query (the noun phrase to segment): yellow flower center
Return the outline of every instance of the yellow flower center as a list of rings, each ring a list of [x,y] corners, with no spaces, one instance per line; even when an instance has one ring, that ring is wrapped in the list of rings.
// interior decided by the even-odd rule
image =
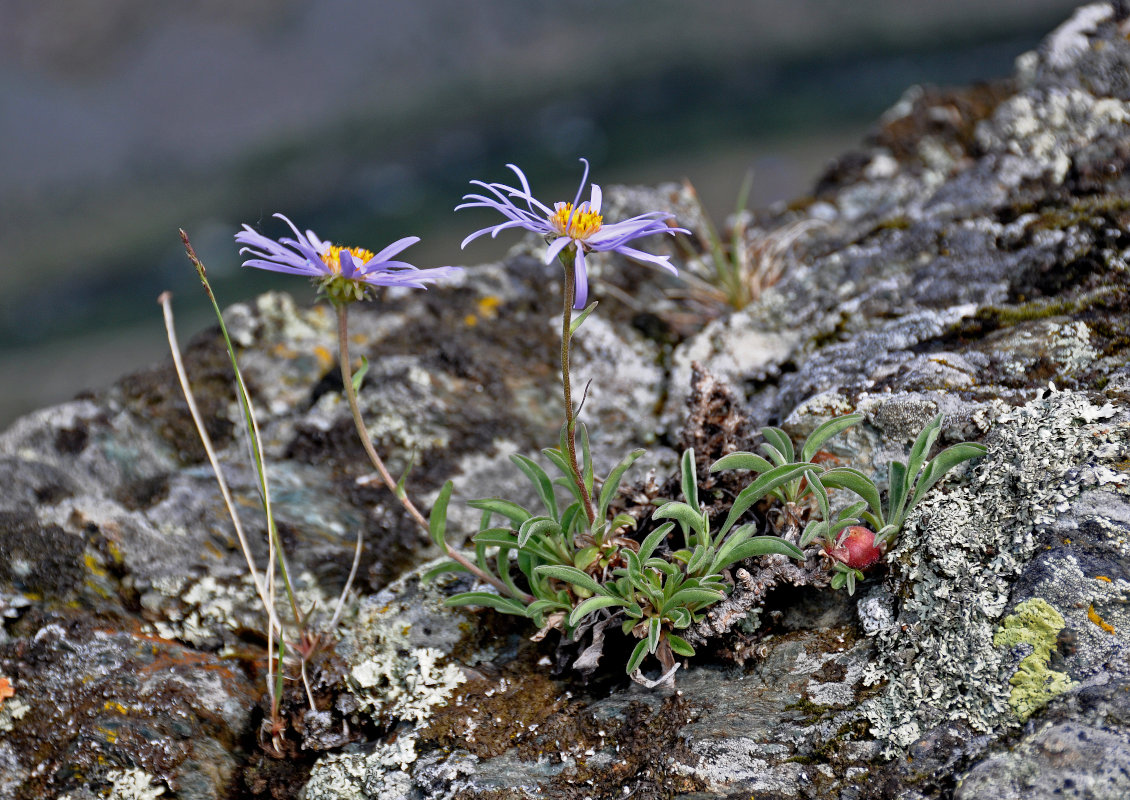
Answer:
[[[340,274],[340,253],[344,251],[351,254],[365,263],[374,257],[374,253],[364,248],[352,247],[344,247],[336,245],[330,245],[328,249],[321,255],[321,259],[334,274]]]
[[[572,203],[556,203],[554,214],[549,218],[549,222],[553,225],[559,235],[566,236],[576,240],[584,240],[596,233],[602,228],[602,215],[589,210],[588,202],[580,204],[574,214]]]

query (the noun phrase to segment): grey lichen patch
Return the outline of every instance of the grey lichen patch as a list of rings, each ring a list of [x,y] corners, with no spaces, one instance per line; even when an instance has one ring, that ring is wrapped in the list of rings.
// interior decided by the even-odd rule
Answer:
[[[10,732],[18,721],[24,718],[31,709],[31,706],[18,697],[10,697],[2,702],[0,706],[0,732]]]
[[[376,595],[366,599],[359,610],[357,620],[346,633],[339,650],[349,663],[352,688],[361,708],[379,722],[387,724],[402,720],[419,723],[428,719],[435,707],[447,702],[455,688],[466,681],[463,669],[450,661],[451,652],[463,637],[467,613],[444,606],[441,586],[454,579],[450,574],[437,577],[433,582],[424,583],[420,575],[434,562],[406,576]]]
[[[96,798],[107,800],[156,800],[164,796],[166,788],[157,778],[136,767],[123,769],[114,769],[107,772],[103,782],[106,786],[96,792],[85,789],[60,795],[56,800],[85,800]]]
[[[992,644],[998,622],[1006,609],[1013,580],[1037,552],[1038,530],[1050,523],[1072,498],[1087,488],[1076,467],[1087,462],[1113,462],[1130,442],[1130,428],[1124,418],[1112,423],[1115,411],[1111,405],[1097,406],[1077,392],[1042,393],[1024,406],[994,414],[988,454],[970,468],[970,482],[947,493],[935,490],[917,507],[889,557],[894,594],[902,601],[896,627],[875,626],[879,657],[866,671],[868,685],[886,683],[882,691],[862,707],[874,735],[886,742],[889,756],[915,741],[926,730],[944,721],[963,719],[977,731],[996,731],[1017,723],[1009,704],[1011,671],[1006,655]]]
[[[1071,688],[1074,684],[1066,673],[1050,669],[1048,663],[1052,650],[1056,647],[1057,636],[1066,625],[1062,615],[1042,598],[1033,598],[1017,605],[1014,613],[1005,618],[993,639],[994,646],[1007,648],[1026,647],[1029,651],[1022,659],[1009,682],[1012,688],[1008,702],[1021,721],[1025,721],[1035,712],[1044,707],[1051,698]]]
[[[182,576],[172,576],[156,580],[141,599],[143,607],[163,617],[152,622],[154,630],[164,638],[179,640],[198,646],[216,646],[225,641],[226,635],[241,629],[266,631],[267,615],[249,573],[235,580],[218,580],[209,574],[197,580]],[[327,614],[332,614],[336,602],[322,592],[311,572],[305,571],[292,577],[295,599],[299,608],[319,610],[307,622],[314,630]],[[280,585],[276,600],[276,612],[280,620],[293,621],[293,614],[285,592]]]
[[[342,752],[324,756],[315,764],[301,795],[302,800],[395,800],[411,797],[413,782],[408,770],[417,757],[415,735],[403,733],[390,742],[379,744],[369,752]]]
[[[1001,166],[999,179],[1009,185],[1017,185],[1024,179],[1046,178],[1054,184],[1062,183],[1071,165],[1071,154],[1100,136],[1117,138],[1124,133],[1124,127],[1130,120],[1130,110],[1124,102],[1111,98],[1096,98],[1083,90],[1054,87],[1041,92],[1035,89],[1013,97],[1001,104],[993,118],[979,126],[976,136],[978,143],[987,151],[1002,151],[1008,154]]]

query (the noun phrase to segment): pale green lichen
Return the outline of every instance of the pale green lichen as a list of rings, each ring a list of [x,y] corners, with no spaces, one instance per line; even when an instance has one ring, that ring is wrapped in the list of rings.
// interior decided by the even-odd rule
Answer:
[[[969,468],[969,483],[946,492],[935,490],[915,509],[888,559],[899,605],[898,624],[875,631],[879,657],[865,670],[866,685],[884,685],[879,694],[860,705],[874,735],[885,743],[885,754],[893,755],[945,720],[963,720],[977,731],[1001,730],[1019,723],[1010,705],[1012,662],[992,643],[1000,620],[1006,610],[1014,580],[1037,552],[1041,533],[1081,493],[1101,480],[1098,468],[1116,461],[1130,444],[1130,426],[1111,421],[1117,412],[1111,404],[1095,405],[1082,393],[1052,391],[1014,409],[996,400],[984,410],[993,427],[985,440],[990,452]],[[1097,469],[1078,470],[1085,463]]]
[[[361,708],[382,724],[404,720],[421,723],[430,717],[434,708],[447,702],[456,687],[466,681],[462,668],[448,660],[449,653],[462,637],[466,612],[444,606],[440,586],[452,579],[450,575],[438,577],[434,583],[423,584],[417,570],[364,602],[338,650],[349,662],[351,684]]]
[[[1010,706],[1021,721],[1026,721],[1032,714],[1045,706],[1051,698],[1071,688],[1074,684],[1066,673],[1048,669],[1049,659],[1059,633],[1066,625],[1062,615],[1042,598],[1033,598],[1018,605],[1013,614],[1006,617],[993,639],[994,646],[1011,648],[1026,644],[1032,651],[1021,660],[1018,669],[1009,681],[1012,688],[1009,699]]]
[[[107,788],[94,795],[88,792],[70,793],[59,796],[56,800],[85,800],[89,797],[99,797],[108,800],[156,800],[164,795],[166,787],[158,782],[158,779],[136,767],[109,771],[106,776]]]
[[[2,702],[0,706],[0,732],[7,732],[12,730],[15,722],[21,719],[29,712],[31,707],[26,703],[17,697],[10,697]]]
[[[245,574],[236,581],[222,581],[208,575],[194,581],[184,576],[165,576],[153,581],[153,594],[142,598],[143,605],[159,611],[166,617],[151,624],[160,637],[186,642],[198,646],[223,637],[223,633],[266,626],[266,615],[250,574]],[[335,602],[321,590],[313,573],[305,571],[294,577],[295,598],[299,608],[322,610],[308,621],[314,629],[326,614],[325,609],[333,609]],[[276,612],[281,620],[292,619],[292,612],[285,592],[277,591]]]
[[[412,787],[412,780],[407,770],[416,759],[415,736],[406,732],[389,743],[382,743],[368,753],[351,752],[337,753],[324,756],[315,764],[302,793],[302,800],[393,800],[408,797]]]

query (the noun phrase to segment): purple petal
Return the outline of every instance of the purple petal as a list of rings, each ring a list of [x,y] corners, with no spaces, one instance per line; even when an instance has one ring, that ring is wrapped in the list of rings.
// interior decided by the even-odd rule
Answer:
[[[593,184],[591,188],[591,198],[589,204],[589,210],[599,215],[602,201],[602,192],[599,185]]]
[[[549,264],[558,256],[561,251],[573,241],[570,237],[562,236],[553,241],[548,247],[545,258],[545,263]]]
[[[589,162],[584,158],[579,159],[584,165],[584,171],[581,182],[579,186],[573,202],[569,217],[566,222],[565,227],[565,231],[569,230],[574,214],[577,213],[580,198],[587,180],[589,172]]]
[[[242,266],[255,268],[283,273],[292,274],[304,275],[313,277],[322,274],[310,266],[300,267],[294,267],[285,265],[272,261],[268,261],[256,259],[244,261]]]
[[[396,241],[389,245],[374,256],[366,265],[375,261],[380,262],[386,261],[411,246],[420,241],[420,237],[410,236]]]
[[[581,310],[587,305],[588,289],[588,282],[583,247],[577,247],[575,262],[575,298],[573,306],[574,310]]]
[[[669,263],[669,256],[657,256],[638,250],[624,246],[620,246],[613,251],[638,262],[653,264],[665,269],[676,275],[678,274],[677,269]]]
[[[354,256],[349,251],[342,249],[339,253],[339,262],[341,274],[344,278],[354,278],[357,270]]]

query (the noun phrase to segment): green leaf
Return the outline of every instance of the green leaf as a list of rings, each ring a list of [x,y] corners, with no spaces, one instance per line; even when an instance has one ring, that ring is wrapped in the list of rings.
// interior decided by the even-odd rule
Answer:
[[[672,633],[668,633],[666,639],[672,652],[678,655],[686,657],[691,657],[695,656],[695,651],[693,647],[682,638]]]
[[[882,509],[879,491],[873,481],[860,471],[849,467],[835,467],[825,471],[820,478],[823,485],[828,488],[839,489],[846,489],[853,492],[866,502],[871,511],[878,517],[882,518]]]
[[[827,491],[815,469],[805,471],[805,475],[811,491],[815,494],[821,517],[824,520],[829,520],[831,515],[830,510],[830,503]]]
[[[676,592],[667,600],[661,613],[666,613],[673,608],[681,606],[689,608],[693,606],[697,608],[711,605],[725,598],[725,593],[699,588],[684,588]]]
[[[593,301],[579,314],[570,322],[569,337],[571,338],[592,312],[598,306],[598,301]]]
[[[799,540],[799,545],[801,548],[805,547],[817,538],[823,538],[827,540],[830,538],[827,533],[829,529],[827,523],[822,520],[810,520],[807,524]]]
[[[520,524],[517,541],[519,546],[525,547],[532,536],[552,536],[561,534],[560,524],[552,518],[544,516],[531,517]]]
[[[693,530],[701,536],[705,534],[705,524],[701,511],[681,502],[669,501],[654,511],[651,519],[674,519],[678,521],[684,531]]]
[[[749,452],[742,451],[729,454],[712,464],[709,471],[713,473],[718,471],[734,469],[750,470],[760,473],[769,471],[774,465],[763,457]]]
[[[939,435],[944,415],[938,414],[921,431],[910,451],[907,464],[908,492],[910,487],[919,476],[919,472],[925,462],[930,449]]]
[[[410,454],[408,462],[401,476],[397,482],[395,489],[395,494],[397,498],[403,500],[406,496],[405,484],[410,472],[414,465],[417,453],[417,449],[413,447]]]
[[[530,512],[513,502],[498,498],[488,498],[468,501],[468,505],[474,508],[498,514],[510,520],[515,526],[519,526],[533,516]]]
[[[572,504],[566,508],[561,517],[561,528],[569,546],[573,546],[574,536],[575,531],[583,529],[587,526],[587,520],[584,515],[579,501]],[[575,484],[572,489],[576,490]]]
[[[482,545],[486,547],[500,547],[508,549],[516,549],[519,545],[517,539],[514,534],[510,529],[502,528],[490,528],[477,533],[472,537],[472,541],[477,545]]]
[[[666,522],[659,526],[646,537],[640,547],[638,555],[642,561],[646,561],[652,554],[658,545],[663,542],[675,525],[671,522]]]
[[[929,490],[953,468],[963,462],[984,455],[988,449],[983,445],[978,443],[964,442],[952,446],[942,451],[932,460],[926,466],[915,490],[908,508],[913,508]]]
[[[423,574],[422,579],[425,583],[430,582],[440,575],[452,572],[467,572],[468,570],[462,565],[457,562],[449,560],[445,560],[436,566],[428,570]]]
[[[709,548],[701,544],[695,547],[691,557],[687,564],[687,571],[688,575],[694,575],[699,573],[713,561],[714,557],[713,548]]]
[[[604,608],[615,606],[625,606],[629,605],[628,601],[622,598],[608,595],[595,595],[581,602],[570,614],[568,619],[568,623],[570,627],[574,626],[589,613]]]
[[[658,646],[660,635],[662,631],[661,620],[657,617],[651,617],[648,622],[647,643],[648,651],[653,654]]]
[[[585,487],[590,497],[592,496],[594,483],[593,465],[591,457],[591,452],[589,436],[586,425],[580,423],[581,435],[581,450],[582,462],[581,467],[583,475],[583,479]]]
[[[784,457],[785,462],[792,462],[795,458],[795,452],[791,440],[785,432],[779,428],[771,427],[766,427],[761,431],[766,441]]]
[[[526,607],[526,615],[532,618],[539,614],[543,614],[548,611],[569,610],[569,605],[556,600],[544,599],[538,599]]]
[[[556,519],[558,515],[558,509],[552,481],[542,468],[532,460],[524,455],[515,453],[510,456],[511,461],[524,473],[533,485],[548,515]]]
[[[847,580],[847,573],[843,572],[836,572],[831,579],[830,585],[832,589],[837,590],[843,587]]]
[[[775,468],[761,475],[752,483],[739,493],[719,534],[724,535],[748,509],[774,489],[801,475],[807,470],[815,469],[814,465],[805,463],[785,464]]]
[[[759,536],[750,539],[734,548],[728,555],[728,559],[722,563],[716,558],[709,572],[719,572],[732,564],[747,558],[772,554],[779,554],[803,561],[805,556],[802,551],[794,545],[786,540],[775,536]]]
[[[634,529],[637,525],[637,522],[635,518],[630,515],[625,513],[621,513],[616,515],[608,524],[608,531],[614,531],[625,525]]]
[[[633,463],[641,457],[647,451],[643,449],[636,449],[624,458],[611,470],[602,487],[599,498],[599,509],[597,515],[597,520],[603,520],[607,514],[608,507],[619,488],[623,476]]]
[[[588,574],[574,567],[559,565],[542,565],[535,568],[535,572],[540,576],[553,578],[570,583],[596,594],[608,594],[608,592]]]
[[[496,574],[507,589],[511,597],[520,597],[526,593],[519,589],[515,583],[511,574],[511,549],[501,548],[496,552]]]
[[[429,514],[429,530],[432,541],[442,550],[446,550],[445,543],[446,518],[447,508],[453,488],[453,482],[449,480],[443,485]]]
[[[687,448],[683,453],[681,459],[681,480],[683,496],[686,504],[697,511],[700,507],[697,482],[697,470],[693,448]]]
[[[863,414],[852,414],[829,419],[816,428],[809,436],[802,447],[801,456],[801,461],[811,461],[824,442],[846,429],[856,424],[863,419]]]
[[[637,669],[644,658],[647,654],[648,643],[647,639],[642,639],[635,647],[627,663],[626,669],[626,673],[630,675]],[[631,619],[626,622],[633,622]]]
[[[887,521],[901,528],[903,520],[902,512],[910,487],[910,482],[906,467],[901,461],[891,461],[889,465],[888,510]]]
[[[364,378],[370,367],[369,362],[365,356],[361,356],[361,365],[357,371],[352,376],[352,385],[354,394],[359,393]]]
[[[445,605],[456,607],[473,605],[491,608],[501,612],[525,617],[527,606],[520,601],[513,598],[505,598],[489,592],[467,592],[454,595],[445,601]]]
[[[577,551],[574,555],[573,560],[574,567],[583,571],[593,564],[600,557],[601,553],[600,548],[593,546],[589,546]]]
[[[867,506],[867,501],[861,501],[840,510],[837,515],[837,520],[844,520],[851,519],[855,520],[859,515]]]

